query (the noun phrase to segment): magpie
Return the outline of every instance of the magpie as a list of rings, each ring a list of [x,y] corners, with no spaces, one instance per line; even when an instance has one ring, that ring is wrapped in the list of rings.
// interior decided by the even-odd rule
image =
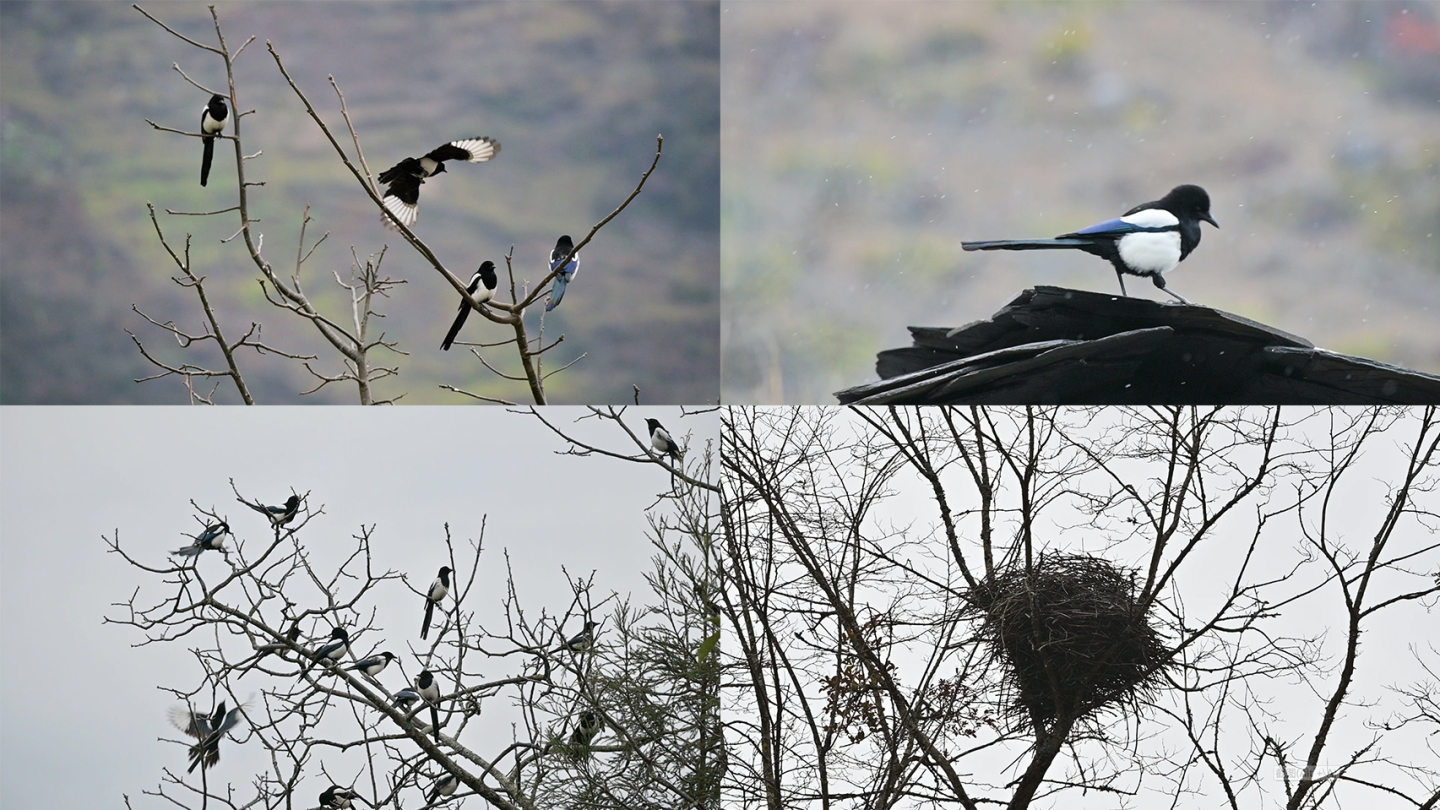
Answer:
[[[494,263],[488,260],[483,262],[470,280],[466,290],[467,294],[476,301],[482,303],[493,300],[498,283],[498,279]],[[469,315],[472,308],[469,301],[462,298],[457,315],[440,348],[447,352]]]
[[[571,743],[578,746],[588,746],[602,727],[602,723],[597,713],[589,709],[581,713],[578,723],[571,736]]]
[[[1077,249],[1110,261],[1117,273],[1123,295],[1127,295],[1123,279],[1125,275],[1150,277],[1156,287],[1187,304],[1191,302],[1166,287],[1163,274],[1172,270],[1197,247],[1201,239],[1199,223],[1203,221],[1219,227],[1210,213],[1210,199],[1205,190],[1197,185],[1186,184],[1175,187],[1164,198],[1136,206],[1120,217],[1050,239],[1037,239],[961,242],[964,250],[1006,250]]]
[[[292,494],[286,501],[283,506],[274,506],[247,504],[253,509],[267,516],[273,527],[277,528],[292,521],[298,512],[300,497]]]
[[[577,653],[587,651],[594,643],[593,630],[596,625],[594,621],[586,621],[582,630],[559,647],[556,651],[568,651]]]
[[[454,794],[459,784],[457,777],[451,774],[446,774],[437,781],[430,792],[427,797],[427,802],[434,804],[439,799],[443,797],[448,797]]]
[[[426,639],[432,620],[433,610],[448,593],[450,585],[449,576],[453,570],[447,566],[442,566],[439,570],[437,579],[431,585],[427,593],[424,618],[421,635],[422,640]]]
[[[319,800],[322,810],[347,810],[352,807],[352,801],[360,795],[353,790],[333,785],[320,794]]]
[[[418,694],[430,707],[433,728],[436,741],[440,742],[438,718],[438,702],[440,695],[438,683],[431,672],[427,669],[420,672],[415,682]]]
[[[672,438],[666,429],[656,419],[648,418],[646,420],[652,446],[660,453],[671,457],[678,461],[680,454],[680,447]]]
[[[572,256],[569,262],[561,269],[561,261],[567,256],[572,254],[574,248],[570,235],[561,235],[550,255],[550,272],[560,270],[559,274],[555,277],[550,300],[546,303],[546,312],[551,311],[560,304],[566,289],[567,284],[574,278],[578,268],[578,259]]]
[[[347,654],[349,642],[347,631],[342,627],[335,627],[330,635],[331,641],[311,653],[311,660],[302,671],[302,675],[310,670],[314,663],[329,665],[340,660]]]
[[[212,95],[211,99],[202,112],[201,125],[201,132],[212,137],[202,137],[203,151],[200,180],[202,187],[206,186],[212,163],[215,135],[224,130],[227,124],[228,110],[224,97],[219,95]]]
[[[192,544],[177,550],[171,553],[183,557],[190,557],[197,556],[206,550],[216,550],[225,553],[224,540],[231,533],[225,520],[206,526],[200,535],[195,538]]]
[[[409,157],[378,175],[378,181],[388,186],[383,196],[383,206],[407,227],[413,227],[418,217],[418,200],[419,190],[425,179],[446,171],[444,161],[462,160],[477,163],[488,161],[501,151],[499,142],[487,137],[481,137],[454,141],[438,147],[420,158]],[[392,220],[382,215],[382,223],[388,228],[396,230]]]
[[[406,711],[411,705],[422,700],[421,695],[415,689],[405,688],[396,693],[392,699],[392,706],[402,711]]]
[[[267,655],[289,649],[286,644],[277,642],[260,646],[255,662],[256,666]],[[285,638],[292,643],[298,640],[300,633],[300,626],[298,620],[292,624],[291,629],[286,633]]]
[[[366,658],[344,668],[349,671],[359,671],[372,678],[378,676],[389,664],[395,657],[392,653],[385,651],[377,655]]]
[[[219,758],[219,741],[237,725],[243,706],[237,706],[227,712],[225,704],[222,700],[210,716],[177,707],[171,710],[170,717],[172,723],[184,733],[199,740],[189,751],[190,765],[186,773],[192,773],[198,765],[205,769],[217,765]]]

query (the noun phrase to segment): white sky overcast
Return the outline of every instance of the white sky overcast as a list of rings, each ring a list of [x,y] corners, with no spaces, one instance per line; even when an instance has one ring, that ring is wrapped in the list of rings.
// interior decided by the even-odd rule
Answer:
[[[157,785],[163,767],[183,768],[185,758],[165,717],[175,700],[156,686],[193,688],[202,677],[184,642],[132,649],[141,632],[100,621],[134,590],[156,594],[154,579],[107,552],[102,536],[118,531],[123,547],[146,562],[159,563],[198,529],[190,499],[227,517],[240,542],[264,540],[264,519],[234,500],[229,479],[248,497],[278,504],[295,488],[326,513],[310,522],[302,541],[314,553],[354,546],[351,536],[361,524],[374,524],[375,565],[408,573],[415,588],[424,588],[444,561],[444,523],[450,523],[458,554],[488,516],[480,582],[503,585],[506,549],[527,611],[563,612],[572,598],[561,567],[577,578],[596,572],[596,594],[630,594],[637,605],[654,603],[644,579],[652,553],[643,513],[670,484],[663,469],[604,458],[557,455],[567,445],[533,417],[496,408],[9,408],[0,409],[3,434],[0,476],[0,684],[0,803],[6,810],[123,807],[123,793],[139,808],[170,806],[140,793]],[[679,408],[630,408],[625,421],[643,438],[645,415],[660,418],[677,438],[689,433],[692,458],[719,429],[716,414],[682,416]],[[397,654],[417,634],[422,604],[393,586],[376,619]],[[611,423],[574,422],[584,408],[548,408],[543,413],[576,436],[621,452],[636,451]],[[232,780],[245,796],[250,775],[264,766],[259,746],[232,747],[210,778]],[[319,785],[298,795],[312,807]],[[214,554],[201,565],[224,565]]]

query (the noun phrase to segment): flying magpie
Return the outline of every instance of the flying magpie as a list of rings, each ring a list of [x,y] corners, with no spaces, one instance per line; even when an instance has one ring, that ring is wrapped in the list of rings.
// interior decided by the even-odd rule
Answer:
[[[333,785],[320,794],[319,800],[322,810],[349,810],[352,806],[352,801],[360,795],[353,790]]]
[[[567,284],[574,278],[578,268],[578,259],[572,256],[569,262],[561,269],[561,261],[573,252],[574,247],[570,235],[561,235],[550,255],[550,269],[552,273],[559,268],[560,272],[555,278],[550,300],[546,303],[546,312],[551,311],[560,304],[566,289]]]
[[[671,457],[678,461],[680,454],[680,447],[672,438],[666,429],[656,419],[648,418],[646,420],[652,446],[660,453]]]
[[[429,704],[433,728],[436,741],[440,741],[438,718],[438,701],[440,697],[438,682],[428,669],[420,672],[415,682],[416,690],[422,699]]]
[[[349,646],[348,632],[343,627],[335,627],[330,636],[332,640],[311,653],[311,660],[302,671],[302,675],[310,670],[314,663],[320,663],[328,666],[340,660],[347,654]]]
[[[962,242],[963,250],[1004,250],[1077,249],[1110,261],[1117,273],[1123,295],[1127,295],[1123,279],[1125,275],[1150,277],[1156,287],[1187,304],[1188,300],[1166,287],[1163,274],[1172,270],[1198,246],[1201,238],[1199,223],[1203,221],[1219,227],[1210,213],[1210,198],[1200,186],[1186,184],[1175,187],[1164,198],[1136,206],[1120,217],[1050,239],[1035,239]]]
[[[225,704],[222,700],[209,716],[178,707],[172,709],[170,715],[171,722],[184,733],[199,740],[189,751],[190,765],[186,772],[192,773],[198,765],[206,769],[219,763],[219,741],[237,725],[243,706],[237,706],[227,712]]]
[[[427,797],[427,802],[434,804],[439,799],[443,797],[448,797],[454,794],[459,784],[457,777],[451,774],[446,774],[437,781],[430,792]]]
[[[447,566],[442,566],[439,570],[437,579],[431,585],[427,593],[424,618],[421,635],[422,640],[427,638],[434,609],[448,593],[450,585],[449,576],[453,570]]]
[[[224,130],[227,124],[228,110],[224,97],[213,94],[211,99],[202,112],[201,125],[201,132],[212,137],[202,137],[203,151],[200,180],[202,187],[206,186],[212,163],[214,144],[214,135]]]
[[[454,141],[438,147],[420,158],[409,157],[378,175],[378,182],[389,185],[383,195],[383,206],[407,227],[413,227],[418,217],[418,200],[419,190],[425,179],[446,171],[444,161],[462,160],[477,163],[488,161],[501,151],[499,142],[487,137],[481,137]],[[397,230],[391,220],[382,215],[382,222],[388,229]]]
[[[594,641],[593,630],[597,623],[592,621],[586,621],[582,630],[563,644],[555,651],[568,651],[577,653],[586,651],[592,646]]]
[[[602,727],[602,723],[597,713],[589,709],[581,713],[578,723],[571,736],[571,743],[578,746],[588,746]]]
[[[372,678],[378,676],[389,664],[395,657],[392,653],[385,651],[377,655],[366,658],[344,668],[349,671],[359,671]]]
[[[478,302],[483,303],[493,299],[498,285],[498,280],[494,263],[487,260],[482,263],[471,279],[467,287],[467,294]],[[440,348],[447,352],[470,314],[472,308],[468,300],[462,299],[457,315]]]
[[[200,535],[196,537],[192,544],[177,550],[171,553],[183,557],[190,557],[197,556],[206,550],[216,550],[225,553],[224,543],[225,539],[230,533],[228,525],[224,520],[206,526]]]
[[[300,502],[299,496],[291,494],[283,506],[256,505],[247,503],[251,508],[267,516],[273,527],[278,527],[286,524],[293,520],[297,513]]]

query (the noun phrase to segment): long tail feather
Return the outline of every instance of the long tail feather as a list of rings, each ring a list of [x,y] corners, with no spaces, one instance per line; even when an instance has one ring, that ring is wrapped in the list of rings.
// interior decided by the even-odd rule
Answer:
[[[214,143],[214,138],[203,138],[203,154],[201,172],[201,184],[203,188],[207,184],[213,157]]]
[[[1061,249],[1081,247],[1093,244],[1093,240],[1067,238],[1065,239],[1040,239],[1002,240],[971,242],[962,242],[962,247],[964,251],[987,250],[1028,250]]]

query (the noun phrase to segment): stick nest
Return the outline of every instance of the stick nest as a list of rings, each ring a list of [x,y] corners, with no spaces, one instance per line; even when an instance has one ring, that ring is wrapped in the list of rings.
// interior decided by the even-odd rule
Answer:
[[[1167,647],[1138,604],[1135,574],[1098,557],[1072,554],[1040,554],[1029,572],[1021,562],[982,581],[969,592],[967,612],[981,620],[980,639],[992,657],[1006,666],[1005,687],[1012,712],[1032,722],[1048,722],[1063,717],[1075,721],[1099,709],[1131,702],[1154,687],[1167,659]]]

